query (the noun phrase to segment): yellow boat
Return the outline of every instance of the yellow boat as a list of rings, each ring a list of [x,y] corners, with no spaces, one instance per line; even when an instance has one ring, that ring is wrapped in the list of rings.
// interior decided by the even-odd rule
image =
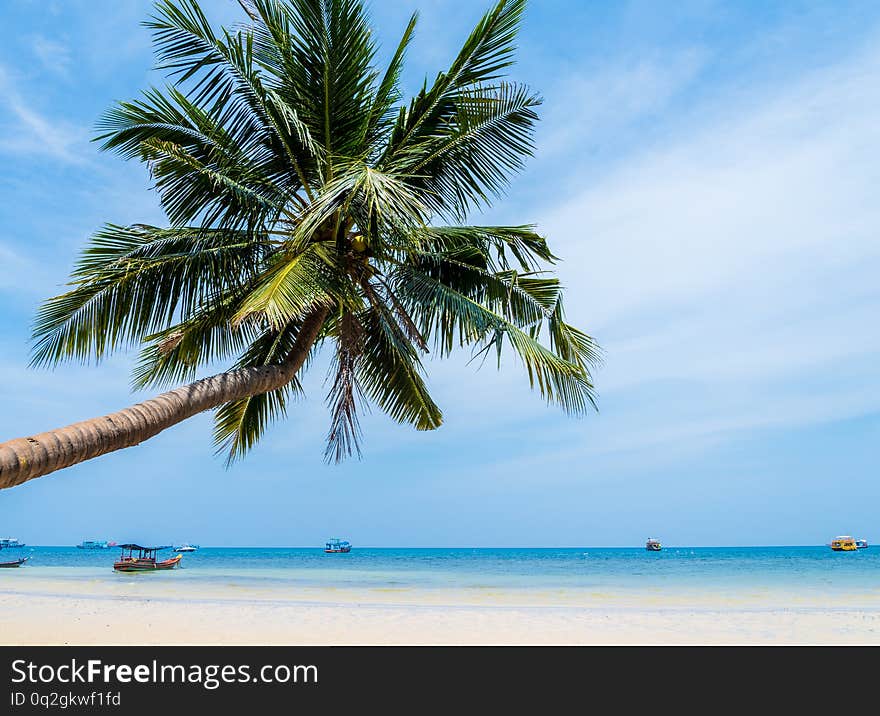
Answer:
[[[830,545],[831,549],[835,551],[856,551],[858,547],[854,538],[850,536],[838,536],[833,539]]]

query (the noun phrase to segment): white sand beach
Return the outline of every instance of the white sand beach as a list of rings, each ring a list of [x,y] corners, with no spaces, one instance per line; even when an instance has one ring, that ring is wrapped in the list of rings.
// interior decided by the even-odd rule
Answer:
[[[645,644],[880,644],[880,609],[875,603],[837,608],[820,600],[789,600],[786,606],[778,601],[783,595],[771,593],[731,598],[717,593],[690,597],[657,595],[640,606],[637,601],[613,595],[588,595],[545,593],[466,592],[453,590],[306,589],[286,592],[243,590],[232,584],[202,588],[189,583],[183,592],[178,584],[142,579],[76,582],[22,575],[0,584],[0,642],[4,645],[211,645],[242,644],[275,645],[469,645],[536,644],[582,645]]]

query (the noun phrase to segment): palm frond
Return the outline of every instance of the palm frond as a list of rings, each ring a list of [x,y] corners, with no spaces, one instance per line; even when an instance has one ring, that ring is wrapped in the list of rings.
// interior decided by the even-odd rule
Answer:
[[[370,308],[361,315],[360,319],[364,329],[364,343],[362,359],[357,366],[359,382],[365,394],[396,422],[411,424],[419,430],[434,430],[442,424],[442,412],[430,396],[421,374],[422,367],[413,344],[413,330],[417,333],[419,342],[425,341],[410,322],[409,316],[401,326],[401,313],[392,309],[377,296]]]
[[[399,84],[406,52],[414,34],[418,18],[418,13],[413,13],[402,37],[381,81],[376,89],[371,108],[365,124],[364,146],[369,147],[375,147],[374,151],[379,151],[378,141],[390,131],[399,112],[394,105],[401,99],[401,92]]]
[[[557,300],[549,324],[549,332],[552,349],[565,360],[580,365],[589,376],[592,369],[601,366],[604,361],[603,352],[593,338],[584,332],[565,322],[562,298],[561,294]]]
[[[492,311],[497,313],[521,328],[540,327],[543,322],[551,318],[560,296],[560,284],[558,278],[508,270],[492,272],[478,265],[455,259],[443,254],[431,254],[422,252],[413,254],[412,261],[415,270],[442,283]]]
[[[337,176],[323,187],[321,194],[301,213],[291,239],[294,250],[316,240],[339,240],[341,230],[357,224],[368,243],[385,240],[395,236],[407,241],[426,225],[428,210],[403,177],[381,172],[361,161],[351,161],[337,166]]]
[[[553,264],[557,259],[549,249],[545,238],[536,233],[534,226],[430,226],[418,231],[418,243],[424,250],[447,254],[453,257],[482,257],[488,270],[505,270],[513,268],[507,255],[508,251],[518,264],[520,269],[526,271],[535,271],[544,263]]]
[[[455,101],[455,114],[438,126],[431,138],[412,148],[405,157],[397,162],[405,171],[420,178],[415,184],[426,191],[426,196],[433,198],[432,206],[439,212],[463,220],[470,210],[480,205],[488,205],[490,196],[498,196],[507,185],[511,176],[522,168],[525,159],[532,156],[534,149],[533,137],[535,124],[538,118],[535,110],[542,100],[526,86],[501,83],[493,87],[479,87],[461,92]]]
[[[196,377],[199,369],[209,364],[227,360],[232,356],[243,352],[254,338],[255,328],[249,324],[238,326],[233,325],[235,316],[246,293],[246,288],[216,298],[183,321],[155,334],[146,337],[147,344],[142,350],[133,374],[132,387],[139,390],[148,386],[164,387],[192,380]]]
[[[297,181],[291,183],[289,166],[267,147],[258,130],[252,127],[243,138],[233,136],[221,112],[203,110],[175,88],[168,88],[164,94],[156,89],[148,90],[139,101],[121,103],[107,113],[99,124],[102,148],[116,151],[127,157],[137,157],[149,164],[164,208],[172,222],[182,225],[200,222],[208,226],[218,221],[228,225],[257,223],[264,218],[289,213],[286,205],[299,189]]]
[[[353,455],[361,456],[360,442],[362,434],[358,418],[358,405],[362,400],[362,393],[358,381],[357,367],[364,350],[364,328],[356,315],[350,311],[344,311],[336,322],[336,352],[330,373],[334,376],[332,385],[327,397],[327,401],[331,408],[331,426],[328,433],[325,454],[325,461],[339,462]]]
[[[220,115],[222,124],[238,137],[254,136],[273,149],[274,159],[290,161],[288,167],[308,193],[310,179],[314,179],[320,152],[305,123],[300,120],[296,106],[285,103],[273,88],[279,84],[277,78],[262,76],[255,59],[254,32],[250,29],[215,32],[195,0],[160,0],[156,5],[156,14],[144,25],[152,29],[160,68],[168,70],[180,86],[191,85],[187,93],[194,103]]]
[[[174,323],[178,313],[188,314],[197,306],[246,282],[268,248],[264,238],[251,232],[192,228],[163,229],[146,225],[124,226],[108,225],[93,237],[72,275],[71,290],[46,301],[38,312],[33,329],[33,365],[50,365],[68,357],[84,361],[91,356],[99,360],[108,352],[119,346],[130,346]]]
[[[330,305],[336,302],[329,282],[333,278],[328,276],[316,246],[310,246],[300,253],[294,254],[279,253],[274,260],[242,301],[233,319],[234,325],[238,325],[255,316],[265,320],[276,330],[280,330],[293,321],[300,320],[317,305]]]
[[[297,107],[301,117],[313,135],[324,147],[327,165],[326,181],[334,177],[333,156],[358,157],[364,153],[363,141],[365,120],[369,115],[376,72],[372,65],[376,50],[366,13],[362,3],[357,0],[288,0],[288,22],[292,30],[289,43],[278,47],[281,64],[278,92],[289,104]]]
[[[272,422],[284,416],[290,396],[302,392],[301,383],[295,378],[282,388],[230,402],[218,408],[215,414],[214,441],[217,452],[227,452],[227,465],[242,457],[255,446]],[[253,341],[235,365],[236,368],[269,365],[282,362],[294,345],[299,326],[292,323],[281,331],[266,331]]]
[[[156,186],[170,220],[175,223],[192,223],[200,221],[205,225],[219,224],[234,227],[244,224],[270,226],[282,216],[294,217],[285,206],[285,197],[278,196],[274,185],[253,172],[248,165],[207,165],[178,145],[158,140],[147,140],[142,144],[145,160],[150,163]]]
[[[501,315],[492,311],[466,295],[411,267],[401,266],[397,273],[397,292],[403,299],[411,315],[420,320],[423,333],[434,336],[436,346],[442,355],[448,354],[458,345],[483,345],[482,353],[494,348],[498,354],[499,367],[505,339],[524,364],[532,387],[537,387],[546,401],[557,403],[569,413],[581,414],[590,406],[595,407],[594,389],[588,373],[579,363],[566,360],[542,345],[533,333],[524,330]]]
[[[377,287],[368,279],[362,281],[361,286],[372,308],[384,316],[388,316],[390,325],[403,334],[404,340],[424,352],[428,352],[427,342],[400,300],[385,280],[378,276],[374,278]]]
[[[471,34],[447,72],[439,74],[431,88],[424,87],[417,97],[411,102],[408,109],[402,109],[391,135],[385,156],[387,160],[395,161],[401,153],[410,151],[427,137],[433,136],[437,128],[456,112],[456,103],[459,93],[480,84],[487,84],[499,78],[502,71],[513,63],[514,43],[525,4],[525,0],[500,0],[493,9],[486,13]]]

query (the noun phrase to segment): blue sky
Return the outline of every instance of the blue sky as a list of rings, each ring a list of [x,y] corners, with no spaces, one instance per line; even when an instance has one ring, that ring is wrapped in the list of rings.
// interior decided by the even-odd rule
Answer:
[[[606,365],[596,376],[601,412],[570,420],[530,392],[519,364],[467,366],[467,357],[430,364],[431,384],[447,423],[435,433],[416,433],[373,413],[365,418],[365,459],[334,467],[321,461],[328,420],[322,368],[305,378],[307,394],[246,461],[227,470],[211,448],[210,416],[200,416],[142,445],[0,492],[0,531],[33,544],[73,544],[85,538],[233,545],[316,545],[332,534],[373,546],[474,546],[639,545],[650,535],[674,545],[821,544],[840,532],[880,540],[878,331],[880,252],[880,6],[875,2],[533,2],[528,9],[514,75],[544,95],[537,155],[494,208],[474,222],[537,223],[560,257],[570,320],[595,336],[606,350]],[[0,437],[24,436],[135,403],[128,386],[132,355],[120,355],[99,366],[64,365],[52,372],[27,369],[30,323],[39,301],[58,292],[85,238],[103,223],[163,222],[143,167],[98,152],[90,138],[100,113],[162,77],[153,72],[149,33],[138,25],[151,6],[143,0],[14,0],[0,5],[0,24],[11,29],[0,51],[0,398]],[[378,37],[390,49],[414,8],[422,13],[405,80],[411,90],[446,66],[483,8],[471,0],[372,2]],[[241,17],[232,0],[205,0],[205,11],[222,24]]]

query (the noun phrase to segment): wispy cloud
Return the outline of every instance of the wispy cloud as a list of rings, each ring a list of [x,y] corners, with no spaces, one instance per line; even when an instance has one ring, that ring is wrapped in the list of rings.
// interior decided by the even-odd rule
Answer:
[[[86,131],[57,118],[50,118],[35,109],[19,90],[8,71],[0,66],[0,153],[45,156],[71,164],[83,164],[86,160],[82,149],[88,138]]]
[[[698,46],[687,49],[677,49],[653,56],[635,56],[628,59],[618,57],[604,65],[583,67],[573,74],[563,74],[548,90],[548,110],[541,130],[539,152],[541,159],[558,161],[558,154],[562,152],[570,154],[602,139],[612,132],[618,137],[632,130],[647,119],[657,116],[697,78],[707,62],[708,52]]]
[[[0,238],[0,265],[3,269],[0,273],[0,292],[13,291],[17,294],[30,296],[37,293],[47,281],[46,269],[31,257],[11,246],[5,238]]]
[[[41,35],[34,35],[31,40],[31,49],[44,69],[50,73],[64,77],[68,77],[71,60],[70,50],[65,44]]]
[[[599,379],[605,422],[624,444],[685,440],[688,436],[732,434],[835,420],[880,410],[880,396],[868,391],[880,351],[880,340],[873,329],[880,307],[880,240],[880,202],[875,198],[880,181],[880,53],[872,49],[785,86],[762,87],[707,105],[661,145],[625,158],[612,174],[595,181],[572,200],[548,212],[540,223],[564,259],[560,274],[570,289],[570,314],[598,335],[608,353],[608,366]],[[637,387],[641,400],[629,399]]]

